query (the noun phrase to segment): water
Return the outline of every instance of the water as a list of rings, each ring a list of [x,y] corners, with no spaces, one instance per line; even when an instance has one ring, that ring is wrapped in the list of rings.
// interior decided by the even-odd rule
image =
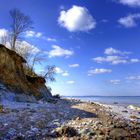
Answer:
[[[125,106],[132,105],[139,106],[140,108],[140,96],[66,96],[69,98],[79,99],[85,101],[90,101],[102,103],[107,104],[113,104]]]

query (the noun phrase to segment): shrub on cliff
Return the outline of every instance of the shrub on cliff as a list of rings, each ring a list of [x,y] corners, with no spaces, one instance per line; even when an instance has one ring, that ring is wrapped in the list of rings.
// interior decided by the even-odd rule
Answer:
[[[62,97],[58,94],[55,95],[53,95],[54,98],[59,99]]]

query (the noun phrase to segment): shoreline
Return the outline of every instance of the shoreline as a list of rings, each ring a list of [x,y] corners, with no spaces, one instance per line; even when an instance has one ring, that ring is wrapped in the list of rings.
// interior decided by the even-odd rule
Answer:
[[[130,105],[132,105],[140,108],[140,100],[140,96],[68,96],[69,97],[65,96],[67,97],[64,96],[64,98],[69,99],[75,99],[87,102],[93,102],[98,104],[99,102],[99,104],[114,105],[128,107]],[[130,102],[126,101],[122,100],[124,101],[120,101],[116,98],[129,98],[127,97],[131,98],[129,97],[135,98],[133,97],[138,97],[139,99],[138,101],[137,99],[137,102],[132,101]],[[103,97],[103,98],[105,97],[106,99],[110,98],[111,98],[111,100],[105,101],[103,100],[106,100],[101,98]]]
[[[140,112],[129,109],[124,107],[120,107],[98,103],[83,101],[75,99],[59,99],[56,104],[48,103],[40,103],[36,104],[28,103],[18,103],[14,105],[4,106],[4,112],[0,114],[0,139],[8,140],[8,138],[13,138],[16,140],[17,137],[23,140],[28,140],[32,139],[36,140],[55,139],[61,140],[65,139],[66,140],[70,138],[76,140],[80,139],[81,140],[90,140],[94,139],[100,140],[117,138],[117,139],[121,138],[128,139],[140,139]]]
[[[108,112],[117,113],[115,114],[126,119],[127,120],[131,120],[134,118],[131,118],[131,115],[136,116],[138,119],[139,117],[139,123],[140,121],[140,108],[139,106],[131,105],[131,104],[126,106],[122,105],[117,103],[118,104],[110,104],[97,102],[91,101],[87,101],[79,99],[69,98],[68,99],[69,100],[75,100],[85,103],[95,104],[100,106],[104,108],[106,108],[104,109]],[[64,98],[64,99],[68,100],[66,99],[68,98]]]

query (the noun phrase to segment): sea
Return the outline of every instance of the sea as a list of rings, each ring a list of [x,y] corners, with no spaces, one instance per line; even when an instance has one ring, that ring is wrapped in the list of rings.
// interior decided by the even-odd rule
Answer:
[[[98,103],[109,104],[114,105],[112,104],[123,106],[127,106],[132,105],[140,107],[140,96],[64,96],[67,98],[75,99],[79,99],[83,101],[98,102]]]

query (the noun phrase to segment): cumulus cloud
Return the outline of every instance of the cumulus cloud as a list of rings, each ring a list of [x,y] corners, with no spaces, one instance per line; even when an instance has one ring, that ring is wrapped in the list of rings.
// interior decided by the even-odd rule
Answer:
[[[76,82],[74,81],[67,81],[67,84],[74,84]]]
[[[21,41],[17,40],[16,43],[16,50],[20,55],[24,55],[24,51],[26,54],[28,52],[30,54],[36,54],[40,52],[42,50],[38,50],[40,49],[35,46],[25,41]],[[7,36],[8,37],[10,33],[9,31],[3,28],[4,29],[0,29],[0,41],[2,37]],[[7,41],[5,43],[7,44],[5,44],[7,48],[9,48],[10,50],[11,46],[9,40],[5,40]],[[36,35],[39,36],[39,34]]]
[[[110,84],[111,83],[115,85],[116,85],[120,84],[121,80],[110,80]]]
[[[42,51],[36,46],[26,41],[18,40],[16,42],[16,52],[19,54],[28,61],[28,65],[33,59],[33,57],[38,55],[41,59],[41,56],[45,61],[46,57],[46,53],[47,53],[46,51]],[[4,29],[0,29],[0,42],[3,43],[2,40],[3,35],[5,37],[6,35],[7,39],[6,37],[4,44],[7,48],[11,49],[11,44],[9,39],[10,33],[8,30]],[[37,35],[36,33],[36,37],[39,37],[40,36],[39,32]],[[31,34],[33,33],[31,32],[30,32]],[[29,58],[30,56],[30,60]]]
[[[120,18],[118,21],[120,24],[127,28],[129,28],[137,26],[137,24],[136,20],[140,19],[140,14],[138,13],[134,14],[131,14],[125,17]]]
[[[140,60],[138,59],[133,59],[135,58],[131,59],[130,60],[131,63],[135,63],[140,62]]]
[[[68,71],[65,71],[60,68],[61,67],[56,67],[55,70],[56,73],[59,74],[60,74],[65,77],[65,76],[69,76],[69,75]]]
[[[106,48],[104,52],[105,55],[108,55],[106,56],[101,57],[103,56],[101,56],[93,58],[91,59],[94,61],[98,63],[107,63],[116,65],[117,64],[121,64],[132,63],[136,63],[140,62],[140,60],[136,58],[129,58],[129,57],[128,55],[132,53],[130,52],[117,50],[113,48]]]
[[[140,60],[138,59],[129,59],[128,57],[114,56],[108,56],[104,57],[98,57],[91,59],[94,61],[98,63],[104,63],[105,62],[116,65],[117,64],[121,64],[132,63],[136,63],[140,62]]]
[[[72,64],[68,66],[72,68],[73,68],[81,66],[78,64]]]
[[[106,48],[104,52],[104,53],[108,55],[121,54],[121,55],[130,54],[131,52],[122,51],[115,49],[111,47],[110,48]]]
[[[94,61],[98,63],[109,62],[107,63],[114,64],[118,64],[123,63],[123,64],[127,63],[127,59],[123,57],[117,56],[107,56],[105,57],[99,57],[93,58]]]
[[[41,52],[41,50],[35,46],[25,41],[17,41],[16,44],[16,51],[20,54],[24,55],[23,52],[27,53],[27,52],[31,54],[36,54],[40,52]]]
[[[8,30],[7,30],[3,28],[1,29],[0,30],[0,38],[3,37],[8,34]]]
[[[140,75],[136,76],[131,76],[125,78],[128,80],[140,80]]]
[[[124,5],[127,5],[133,7],[140,7],[140,0],[118,0],[118,2]]]
[[[53,57],[68,57],[74,54],[74,52],[70,50],[64,49],[59,46],[55,45],[52,46],[53,49],[50,51],[49,50],[49,54],[48,52],[50,58]]]
[[[105,52],[104,53],[108,55],[116,54],[120,53],[120,51],[113,48],[109,48],[105,49]]]
[[[46,41],[52,42],[56,42],[56,39],[51,37],[47,37],[43,35],[44,34],[40,32],[36,32],[31,30],[32,31],[26,31],[25,33],[25,37],[30,38],[38,38],[42,39]]]
[[[25,37],[33,37],[38,38],[42,37],[43,34],[40,32],[30,31],[26,31],[25,33]]]
[[[45,39],[48,41],[51,42],[55,42],[58,41],[54,38],[49,37]]]
[[[89,12],[87,8],[79,6],[74,5],[73,7],[66,11],[64,10],[63,9],[60,13],[60,15],[58,19],[58,23],[61,24],[59,25],[65,28],[69,31],[71,32],[80,31],[88,31],[96,27],[96,22],[95,20]]]
[[[8,37],[9,33],[8,30],[7,30],[3,28],[1,29],[0,30],[0,43],[1,43],[7,46],[10,46],[9,42],[7,42]]]
[[[63,70],[61,68],[57,67],[55,68],[55,72],[59,74],[63,73]]]
[[[96,68],[97,69],[92,69],[88,71],[88,76],[97,75],[95,74],[100,74],[111,73],[113,71],[110,69],[103,69],[105,68],[100,69]]]
[[[63,74],[62,72],[62,76],[69,76],[69,74],[66,70]]]

